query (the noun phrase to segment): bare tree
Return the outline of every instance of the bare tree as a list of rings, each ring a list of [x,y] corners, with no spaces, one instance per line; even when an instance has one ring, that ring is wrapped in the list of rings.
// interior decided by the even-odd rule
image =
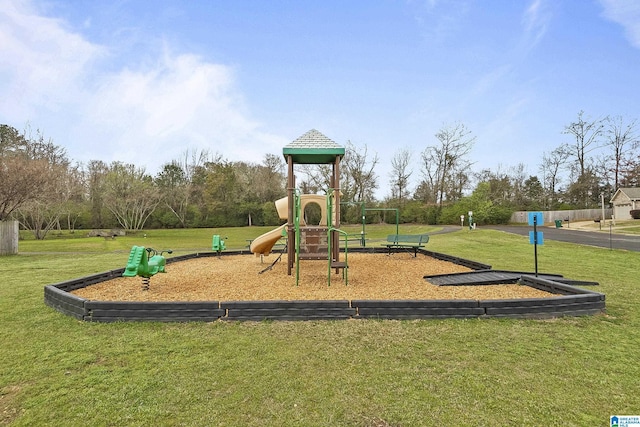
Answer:
[[[300,182],[295,185],[300,186],[301,192],[307,194],[316,193],[321,194],[331,187],[331,180],[332,172],[331,165],[325,164],[302,164],[298,170],[301,172]]]
[[[542,163],[539,168],[542,175],[542,181],[545,192],[545,208],[552,210],[557,202],[557,188],[560,181],[560,173],[562,168],[566,166],[566,162],[570,155],[565,145],[558,147],[549,153],[543,153]]]
[[[509,175],[511,186],[511,202],[516,206],[523,206],[525,203],[525,182],[528,177],[525,163],[518,163],[518,164],[510,168]]]
[[[71,166],[64,149],[55,145],[51,139],[46,139],[40,130],[36,130],[34,134],[28,127],[24,134],[30,142],[28,146],[27,154],[30,158],[41,162],[47,179],[38,189],[34,198],[27,202],[16,211],[19,220],[23,228],[32,231],[36,239],[43,239],[50,230],[56,227],[60,228],[60,216],[68,209],[67,202],[72,198],[72,191],[78,189],[70,187]]]
[[[199,168],[203,168],[206,163],[221,157],[218,153],[213,157],[208,150],[186,150],[179,159],[177,159],[171,162],[179,166],[184,172],[185,179],[188,181],[192,181]]]
[[[409,197],[409,192],[408,187],[409,183],[409,179],[413,172],[410,168],[411,158],[411,152],[407,149],[399,149],[392,158],[391,162],[392,170],[390,174],[391,180],[392,198],[398,200],[401,205],[403,201]]]
[[[70,231],[73,229],[75,222],[80,214],[84,193],[78,167],[64,163],[48,163],[47,180],[40,189],[36,197],[26,203],[16,210],[15,215],[24,229],[31,231],[36,239],[44,239],[50,230],[61,229],[61,220],[66,216],[67,227]]]
[[[161,194],[164,204],[178,220],[182,228],[186,227],[187,214],[188,210],[191,193],[190,183],[186,176],[185,170],[181,167],[177,161],[173,161],[164,165],[161,170],[155,178],[155,182]]]
[[[13,127],[6,125],[0,125],[0,221],[6,220],[21,206],[37,197],[42,188],[49,181],[47,160],[40,157],[35,157],[36,152],[32,142]]]
[[[145,173],[144,168],[137,168],[132,164],[124,164],[120,162],[113,162],[110,167],[105,179],[104,204],[114,215],[119,223],[124,229],[136,231],[142,229],[146,221],[161,201],[161,196],[151,177]]]
[[[471,132],[461,123],[456,123],[452,125],[444,125],[435,135],[439,145],[428,146],[422,154],[422,158],[424,166],[423,173],[427,182],[427,186],[434,192],[433,198],[440,207],[443,203],[447,197],[454,198],[460,191],[461,176],[472,164],[467,158],[475,142],[475,136],[471,136]]]
[[[0,127],[0,155],[4,156],[16,153],[24,152],[27,148],[28,142],[22,133],[21,133],[16,129],[3,123]]]
[[[640,187],[640,156],[636,155],[626,160],[623,165],[621,178],[620,179],[620,187]]]
[[[637,132],[637,120],[635,119],[628,122],[621,116],[616,116],[606,118],[605,140],[605,144],[611,151],[611,159],[613,163],[611,170],[613,174],[614,190],[619,188],[622,172],[623,165],[629,161],[629,156],[635,153],[640,143],[640,139]]]
[[[73,233],[77,222],[83,211],[83,207],[86,206],[87,198],[85,178],[84,174],[79,164],[68,166],[60,188],[63,195],[62,199],[64,200],[62,207],[61,220],[64,216],[66,219],[66,229]],[[61,226],[59,223],[58,227],[60,230]]]
[[[153,180],[162,194],[163,205],[177,220],[177,225],[184,228],[188,226],[188,214],[193,211],[194,200],[201,200],[204,183],[205,170],[207,163],[212,164],[222,157],[218,154],[212,157],[208,150],[185,150],[180,156],[163,165],[161,170]]]
[[[105,162],[98,160],[91,160],[87,165],[84,172],[86,185],[88,196],[88,201],[91,218],[90,226],[94,228],[104,228],[106,221],[105,217],[108,213],[104,204],[104,193],[106,176],[109,170],[109,166]]]
[[[370,158],[366,144],[360,148],[348,141],[346,145],[346,152],[342,163],[343,167],[343,179],[341,183],[342,190],[345,195],[344,200],[359,203],[373,200],[373,192],[378,188],[377,177],[375,170],[379,160],[376,153]]]
[[[44,239],[50,230],[54,228],[59,224],[59,220],[62,212],[62,205],[58,203],[57,195],[54,190],[43,194],[39,197],[28,201],[15,211],[14,215],[18,220],[22,228],[26,229],[33,233],[34,237],[38,240]],[[59,180],[56,176],[55,181]],[[52,190],[55,186],[51,185]]]
[[[563,133],[573,135],[576,141],[572,144],[567,145],[568,151],[571,156],[575,157],[578,167],[577,172],[579,178],[586,173],[588,165],[586,156],[592,151],[599,148],[599,138],[601,137],[604,127],[602,119],[592,120],[583,118],[584,111],[579,111],[577,121],[571,123],[565,127]]]

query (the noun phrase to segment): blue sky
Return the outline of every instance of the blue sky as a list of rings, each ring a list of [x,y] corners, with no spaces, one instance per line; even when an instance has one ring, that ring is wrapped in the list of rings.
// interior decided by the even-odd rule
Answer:
[[[561,132],[583,109],[587,118],[617,115],[640,120],[640,2],[633,0],[340,0],[302,1],[214,0],[206,1],[148,0],[116,1],[0,0],[0,122],[23,130],[28,123],[65,148],[70,158],[78,162],[118,160],[136,164],[154,175],[161,166],[188,151],[206,149],[230,159],[260,163],[266,153],[281,154],[282,147],[313,127],[342,145],[349,141],[379,155],[379,197],[387,196],[391,157],[402,148],[411,151],[414,186],[421,177],[421,152],[436,142],[434,134],[445,125],[461,122],[477,137],[472,154],[473,170],[507,168],[524,162],[530,175],[536,175],[543,153],[572,140]]]

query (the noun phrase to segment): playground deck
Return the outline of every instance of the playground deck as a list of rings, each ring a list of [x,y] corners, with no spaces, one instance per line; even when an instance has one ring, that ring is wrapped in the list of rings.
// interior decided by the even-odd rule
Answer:
[[[534,272],[522,272],[499,270],[477,270],[475,271],[436,275],[426,275],[424,278],[430,283],[439,286],[461,286],[516,283],[524,276],[535,276]],[[598,282],[567,279],[561,275],[555,274],[538,274],[539,278],[558,282],[574,286],[591,286],[598,285]]]

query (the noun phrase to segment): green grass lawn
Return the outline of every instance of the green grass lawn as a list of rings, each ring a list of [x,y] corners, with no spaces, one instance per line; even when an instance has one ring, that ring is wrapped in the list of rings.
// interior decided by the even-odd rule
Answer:
[[[451,425],[481,426],[593,426],[608,425],[610,414],[640,414],[640,365],[640,297],[637,281],[638,253],[604,249],[547,241],[539,249],[539,270],[601,282],[597,290],[607,295],[607,315],[547,320],[499,320],[350,321],[211,323],[130,323],[96,324],[77,321],[43,305],[44,285],[124,266],[131,244],[188,252],[210,249],[212,233],[228,237],[228,247],[239,248],[272,226],[236,229],[155,231],[114,239],[53,237],[42,242],[21,240],[20,255],[0,258],[0,425],[35,426],[111,425],[116,426],[435,426]],[[428,249],[480,261],[501,269],[533,270],[533,250],[526,237],[480,229],[431,236]],[[395,231],[395,226],[367,226],[367,236],[375,240]],[[401,233],[425,232],[436,228],[418,227],[410,230],[401,228]]]
[[[101,237],[87,237],[87,231],[77,231],[71,235],[67,232],[55,233],[50,233],[46,240],[38,241],[34,240],[32,234],[23,231],[20,235],[22,239],[19,243],[19,249],[21,253],[48,252],[67,252],[100,253],[121,251],[128,253],[132,245],[151,247],[158,250],[172,249],[177,254],[211,250],[213,235],[219,235],[225,240],[227,249],[232,250],[247,249],[250,241],[264,233],[276,228],[272,226],[255,226],[235,228],[211,228],[176,230],[149,230],[125,236],[119,236],[114,239]],[[387,235],[396,233],[396,225],[367,225],[365,229],[366,238],[374,244],[385,239]],[[428,233],[441,228],[435,226],[413,225],[403,225],[398,228],[401,234]],[[360,236],[362,225],[346,225],[341,228],[351,236],[355,237]]]

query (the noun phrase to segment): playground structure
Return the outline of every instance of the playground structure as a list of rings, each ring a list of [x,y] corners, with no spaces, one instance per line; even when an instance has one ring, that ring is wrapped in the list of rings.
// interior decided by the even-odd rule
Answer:
[[[149,290],[150,278],[158,273],[165,273],[166,258],[163,256],[164,252],[171,254],[172,250],[163,251],[159,253],[154,248],[146,248],[142,246],[136,246],[134,245],[130,252],[127,264],[122,275],[125,277],[132,277],[139,276],[142,278],[143,290]]]
[[[144,291],[149,290],[149,279],[156,274],[165,272],[165,257],[153,249],[135,246],[131,250],[127,267],[46,286],[45,303],[61,312],[81,320],[107,322],[127,320],[184,321],[247,320],[386,319],[477,318],[497,317],[538,318],[591,315],[603,312],[605,308],[605,295],[575,286],[598,285],[594,282],[565,279],[558,275],[541,275],[519,272],[493,271],[491,266],[452,256],[424,250],[423,246],[429,240],[427,235],[398,235],[398,210],[392,209],[370,209],[377,210],[396,210],[396,233],[387,237],[386,248],[364,248],[365,204],[360,204],[363,222],[362,247],[354,251],[369,254],[390,253],[392,249],[411,249],[415,259],[419,253],[433,260],[443,260],[475,271],[430,275],[417,274],[420,278],[440,287],[463,286],[477,286],[515,283],[554,294],[550,297],[469,298],[433,299],[415,298],[415,287],[409,297],[388,298],[390,285],[406,286],[406,277],[394,283],[384,282],[384,297],[373,298],[355,294],[328,300],[272,298],[257,300],[254,292],[247,298],[238,299],[235,292],[231,300],[155,300],[156,295],[144,294],[154,300],[132,301],[90,299],[72,294],[73,291],[123,276],[142,276]],[[269,254],[280,237],[287,237],[287,274],[291,276],[295,265],[297,286],[299,280],[300,260],[326,260],[329,286],[332,270],[342,271],[345,286],[348,282],[347,235],[339,228],[340,208],[339,165],[344,149],[327,143],[328,138],[316,131],[310,131],[283,150],[288,166],[288,196],[275,202],[278,212],[287,223],[253,240],[250,251],[258,255]],[[333,168],[330,187],[324,195],[303,195],[295,188],[294,163],[331,163]],[[218,234],[212,240],[212,253],[197,253],[170,258],[169,263],[200,258],[241,255],[243,251],[221,253],[227,248]],[[330,290],[358,292],[362,273],[371,272],[372,268],[362,267],[354,270],[354,286],[335,287]],[[321,218],[318,225],[309,224],[305,217],[305,206],[316,203],[321,209]],[[371,280],[375,283],[382,277],[398,270],[395,265],[375,274]],[[344,236],[344,262],[341,258],[340,239]],[[358,258],[354,255],[352,263],[357,266]],[[255,285],[255,277],[247,281]],[[239,275],[234,270],[233,279]]]
[[[283,148],[283,154],[287,162],[287,196],[275,202],[279,217],[287,220],[287,223],[255,239],[250,246],[251,252],[257,255],[268,255],[277,241],[285,234],[287,238],[287,274],[292,276],[295,265],[296,283],[298,285],[301,260],[326,260],[328,267],[328,285],[330,285],[332,270],[342,271],[345,285],[348,281],[347,246],[347,234],[340,229],[340,162],[346,150],[315,129],[312,129]],[[332,164],[332,169],[329,187],[324,195],[301,194],[296,187],[294,164]],[[321,214],[320,224],[315,225],[307,224],[304,214],[306,206],[312,202],[320,206]],[[344,236],[344,262],[340,258],[340,236]]]
[[[598,314],[605,310],[605,295],[573,286],[598,284],[566,280],[559,276],[540,277],[521,272],[492,271],[491,266],[452,256],[423,250],[429,236],[399,235],[398,230],[398,210],[392,209],[367,209],[360,203],[363,223],[361,252],[365,252],[365,212],[375,210],[396,210],[396,233],[387,238],[386,249],[381,247],[366,249],[367,254],[386,253],[395,248],[412,249],[415,259],[419,253],[433,260],[444,260],[476,271],[433,276],[418,275],[422,280],[427,279],[440,287],[515,283],[551,293],[554,297],[532,298],[484,299],[464,298],[442,299],[418,299],[412,289],[409,297],[387,299],[389,283],[384,283],[384,298],[371,298],[366,296],[347,296],[328,300],[269,298],[263,300],[241,299],[217,300],[122,301],[118,300],[86,299],[71,292],[122,276],[143,277],[143,290],[149,290],[149,280],[154,274],[166,272],[164,255],[151,248],[133,246],[127,267],[46,286],[45,303],[61,312],[81,320],[107,322],[127,320],[182,321],[250,320],[381,319],[481,318],[492,317],[526,317],[541,318]],[[340,196],[339,165],[345,150],[313,129],[282,150],[288,165],[287,196],[275,202],[280,218],[288,220],[285,224],[253,240],[250,246],[252,252],[258,255],[268,255],[281,237],[287,237],[287,274],[291,276],[295,267],[297,286],[301,260],[326,260],[329,286],[333,270],[342,271],[345,286],[348,282],[348,241],[346,233],[340,229]],[[302,195],[295,185],[294,167],[295,163],[308,164],[333,164],[331,181],[325,195]],[[243,251],[222,253],[226,248],[223,240],[217,235],[213,237],[211,253],[196,253],[170,258],[169,263],[216,256],[242,255]],[[306,206],[313,203],[320,207],[321,217],[318,225],[308,224],[304,214]],[[367,266],[354,270],[354,286],[331,288],[331,291],[358,291],[358,275],[372,271]],[[395,265],[375,274],[371,280],[376,283],[383,276],[399,270]],[[344,237],[344,260],[340,259],[340,237]],[[406,277],[392,284],[406,286]],[[358,258],[354,255],[351,262],[357,266]],[[155,294],[145,293],[146,298],[156,298]],[[255,284],[255,275],[248,282]],[[234,269],[233,280],[238,275]]]

